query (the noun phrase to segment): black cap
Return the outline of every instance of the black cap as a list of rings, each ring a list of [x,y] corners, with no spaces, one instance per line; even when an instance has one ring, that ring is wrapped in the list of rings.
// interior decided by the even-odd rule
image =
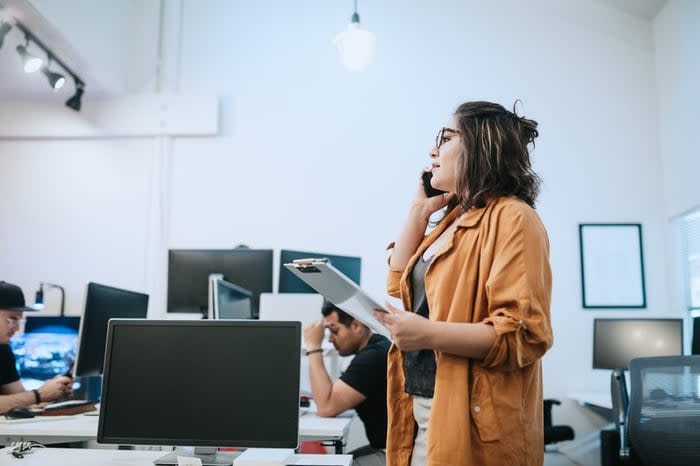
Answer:
[[[36,309],[30,307],[26,307],[23,293],[20,287],[0,280],[0,310],[24,312],[27,311],[35,311]]]

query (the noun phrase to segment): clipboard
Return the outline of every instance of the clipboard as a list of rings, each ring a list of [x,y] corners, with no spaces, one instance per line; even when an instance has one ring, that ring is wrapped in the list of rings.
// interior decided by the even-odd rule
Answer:
[[[290,271],[333,304],[368,326],[374,332],[391,339],[390,333],[374,315],[374,310],[388,312],[355,283],[345,275],[330,264],[327,259],[321,258],[296,259],[291,263],[282,264]]]

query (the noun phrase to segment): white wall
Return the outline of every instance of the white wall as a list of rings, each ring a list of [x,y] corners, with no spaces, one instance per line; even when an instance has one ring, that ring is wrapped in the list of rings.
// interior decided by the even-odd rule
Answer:
[[[540,122],[541,135],[532,159],[545,184],[538,206],[550,236],[554,283],[552,313],[556,346],[545,357],[545,395],[564,398],[569,391],[608,390],[609,373],[590,369],[593,317],[678,315],[669,305],[666,275],[666,212],[663,201],[651,24],[592,1],[485,2],[456,0],[359,2],[362,22],[377,35],[378,51],[375,63],[363,73],[351,74],[341,68],[330,43],[333,36],[347,26],[352,3],[319,0],[242,2],[183,0],[181,41],[169,39],[166,54],[176,57],[180,74],[165,76],[170,86],[184,93],[210,92],[221,97],[221,136],[212,138],[176,138],[167,143],[166,163],[159,158],[164,147],[148,140],[24,141],[0,143],[0,212],[6,221],[1,234],[3,278],[20,283],[28,293],[40,279],[66,285],[72,312],[78,312],[83,282],[92,279],[151,292],[156,316],[163,310],[163,251],[168,248],[220,248],[242,243],[261,248],[294,248],[363,256],[363,286],[378,297],[384,293],[385,247],[401,226],[419,172],[436,133],[461,100],[492,99],[508,106],[521,98],[523,114]],[[643,226],[648,309],[637,311],[591,311],[582,309],[577,224],[593,222],[640,222]],[[44,174],[42,191],[35,190],[32,168],[46,169],[42,159],[61,154],[61,171]],[[15,223],[38,205],[51,206],[53,214],[40,232],[28,221]],[[585,431],[588,421],[557,411],[557,422],[568,422]],[[80,210],[90,210],[88,229],[74,218]],[[145,218],[155,204],[163,224]],[[110,209],[92,209],[99,198],[109,200]],[[93,179],[89,190],[72,180]],[[78,200],[77,208],[54,199]]]
[[[656,74],[659,101],[658,131],[660,136],[660,151],[663,164],[665,215],[670,218],[700,206],[700,192],[697,188],[697,176],[700,171],[700,153],[696,139],[700,102],[700,61],[697,54],[700,49],[700,2],[692,0],[671,0],[653,21]]]

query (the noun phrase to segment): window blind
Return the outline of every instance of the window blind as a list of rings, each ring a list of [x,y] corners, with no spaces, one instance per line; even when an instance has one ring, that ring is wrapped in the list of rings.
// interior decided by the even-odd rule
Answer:
[[[700,311],[700,208],[682,218],[680,227],[682,251],[685,267],[685,284],[688,307],[689,311]]]

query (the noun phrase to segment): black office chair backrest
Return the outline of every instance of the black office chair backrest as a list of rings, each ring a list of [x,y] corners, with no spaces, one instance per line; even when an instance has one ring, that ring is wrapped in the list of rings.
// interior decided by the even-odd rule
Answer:
[[[632,359],[630,363],[630,403],[628,423],[630,446],[645,466],[669,466],[700,465],[700,386],[700,355],[698,356],[669,356]]]

